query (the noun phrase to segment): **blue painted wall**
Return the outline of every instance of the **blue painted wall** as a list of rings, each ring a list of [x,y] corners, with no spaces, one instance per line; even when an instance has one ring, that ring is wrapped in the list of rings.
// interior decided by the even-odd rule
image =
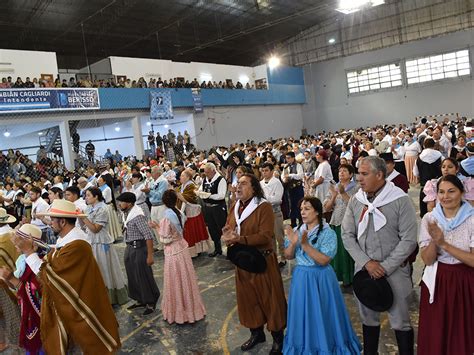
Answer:
[[[250,105],[269,105],[292,104],[302,104],[306,103],[306,98],[304,84],[303,72],[302,68],[290,67],[279,67],[272,70],[268,70],[268,76],[269,90],[238,90],[216,89],[201,89],[202,97],[203,106],[227,106]],[[193,107],[191,89],[99,89],[100,103],[101,109],[105,110],[118,109],[146,109],[150,107],[150,90],[170,90],[172,95],[173,108]]]

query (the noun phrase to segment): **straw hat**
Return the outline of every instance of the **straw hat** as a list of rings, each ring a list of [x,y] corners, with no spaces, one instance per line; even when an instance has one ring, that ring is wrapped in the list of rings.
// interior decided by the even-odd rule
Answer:
[[[48,212],[35,214],[39,217],[47,216],[52,217],[70,218],[85,217],[86,215],[81,213],[81,212],[73,203],[66,200],[60,199],[55,199],[52,204]]]
[[[14,216],[7,214],[6,210],[4,208],[0,208],[0,224],[7,224],[12,223],[16,221],[16,219]]]
[[[26,238],[30,238],[30,237],[37,241],[41,241],[42,231],[37,226],[30,224],[23,224],[16,232],[16,234],[21,237]]]

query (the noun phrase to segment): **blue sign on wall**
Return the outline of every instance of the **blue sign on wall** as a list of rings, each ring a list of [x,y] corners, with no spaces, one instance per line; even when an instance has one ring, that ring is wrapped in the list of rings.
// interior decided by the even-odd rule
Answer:
[[[150,120],[165,119],[169,119],[173,118],[173,111],[171,95],[170,91],[160,91],[150,91]]]
[[[65,89],[61,88],[55,89],[33,88],[29,89],[0,89],[0,113],[48,111],[61,110],[83,110],[100,109],[100,105],[98,89],[81,88],[75,89]]]
[[[192,88],[192,95],[194,111],[196,113],[202,113],[203,111],[203,106],[201,92],[200,88]]]

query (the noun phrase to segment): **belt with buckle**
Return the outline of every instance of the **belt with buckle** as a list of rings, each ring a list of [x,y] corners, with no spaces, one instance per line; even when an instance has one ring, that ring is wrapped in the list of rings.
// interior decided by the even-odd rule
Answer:
[[[135,241],[126,242],[127,245],[133,247],[134,249],[139,248],[146,246],[146,241],[144,240],[133,240]]]

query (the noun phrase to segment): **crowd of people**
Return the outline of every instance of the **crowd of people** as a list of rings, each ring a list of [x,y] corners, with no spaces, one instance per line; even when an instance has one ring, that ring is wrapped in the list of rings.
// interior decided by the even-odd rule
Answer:
[[[32,78],[28,77],[23,81],[22,77],[17,77],[16,81],[13,81],[12,76],[3,77],[0,83],[0,89],[19,88],[43,88],[47,87],[64,88],[157,88],[189,88],[212,89],[241,89],[252,90],[256,88],[255,84],[237,82],[235,83],[229,79],[218,81],[204,81],[199,82],[196,77],[192,81],[181,78],[173,78],[162,80],[162,78],[150,78],[147,82],[142,76],[137,80],[133,80],[129,78],[119,77],[120,78],[96,79],[87,78],[76,80],[73,76],[69,80],[57,78],[53,81],[45,79]],[[257,87],[261,89],[266,88],[263,84]]]
[[[46,174],[28,178],[21,169],[15,177],[0,175],[0,229],[0,250],[9,257],[1,259],[0,277],[7,286],[0,291],[2,314],[8,325],[0,330],[5,335],[2,346],[18,344],[29,351],[50,350],[71,338],[83,352],[113,352],[121,347],[112,306],[134,301],[127,309],[144,308],[143,316],[154,312],[160,296],[163,319],[170,323],[194,323],[207,315],[191,258],[225,255],[235,267],[237,307],[241,324],[250,330],[250,338],[240,346],[244,352],[265,341],[265,324],[274,339],[270,354],[302,354],[313,353],[378,354],[381,312],[387,312],[401,354],[414,354],[415,337],[407,298],[413,290],[412,265],[419,255],[425,265],[421,287],[417,348],[418,354],[469,354],[474,352],[474,320],[472,315],[474,294],[474,153],[473,122],[464,118],[438,120],[425,118],[410,124],[388,125],[276,139],[258,143],[251,141],[200,151],[191,146],[189,135],[170,132],[162,136],[149,132],[148,141],[152,153],[140,159],[113,159],[113,155],[96,166],[73,172],[54,170],[44,164]],[[353,288],[363,330],[362,345],[355,333],[341,291]],[[158,288],[151,267],[159,250],[164,252],[163,293]],[[291,259],[295,266],[287,301],[280,271]],[[91,323],[72,324],[79,309],[77,303],[88,306],[88,316],[97,315]],[[42,311],[31,317],[35,308],[17,307],[28,302],[30,289],[35,289],[35,305]],[[420,228],[409,189],[419,189]],[[115,243],[125,241],[124,276]],[[4,159],[10,161],[20,159],[10,151]],[[95,298],[91,298],[89,284],[94,282]],[[79,287],[79,279],[87,279],[86,287]],[[60,342],[61,329],[67,329],[64,339]],[[36,329],[37,337],[26,336]],[[176,145],[189,148],[176,151]]]

